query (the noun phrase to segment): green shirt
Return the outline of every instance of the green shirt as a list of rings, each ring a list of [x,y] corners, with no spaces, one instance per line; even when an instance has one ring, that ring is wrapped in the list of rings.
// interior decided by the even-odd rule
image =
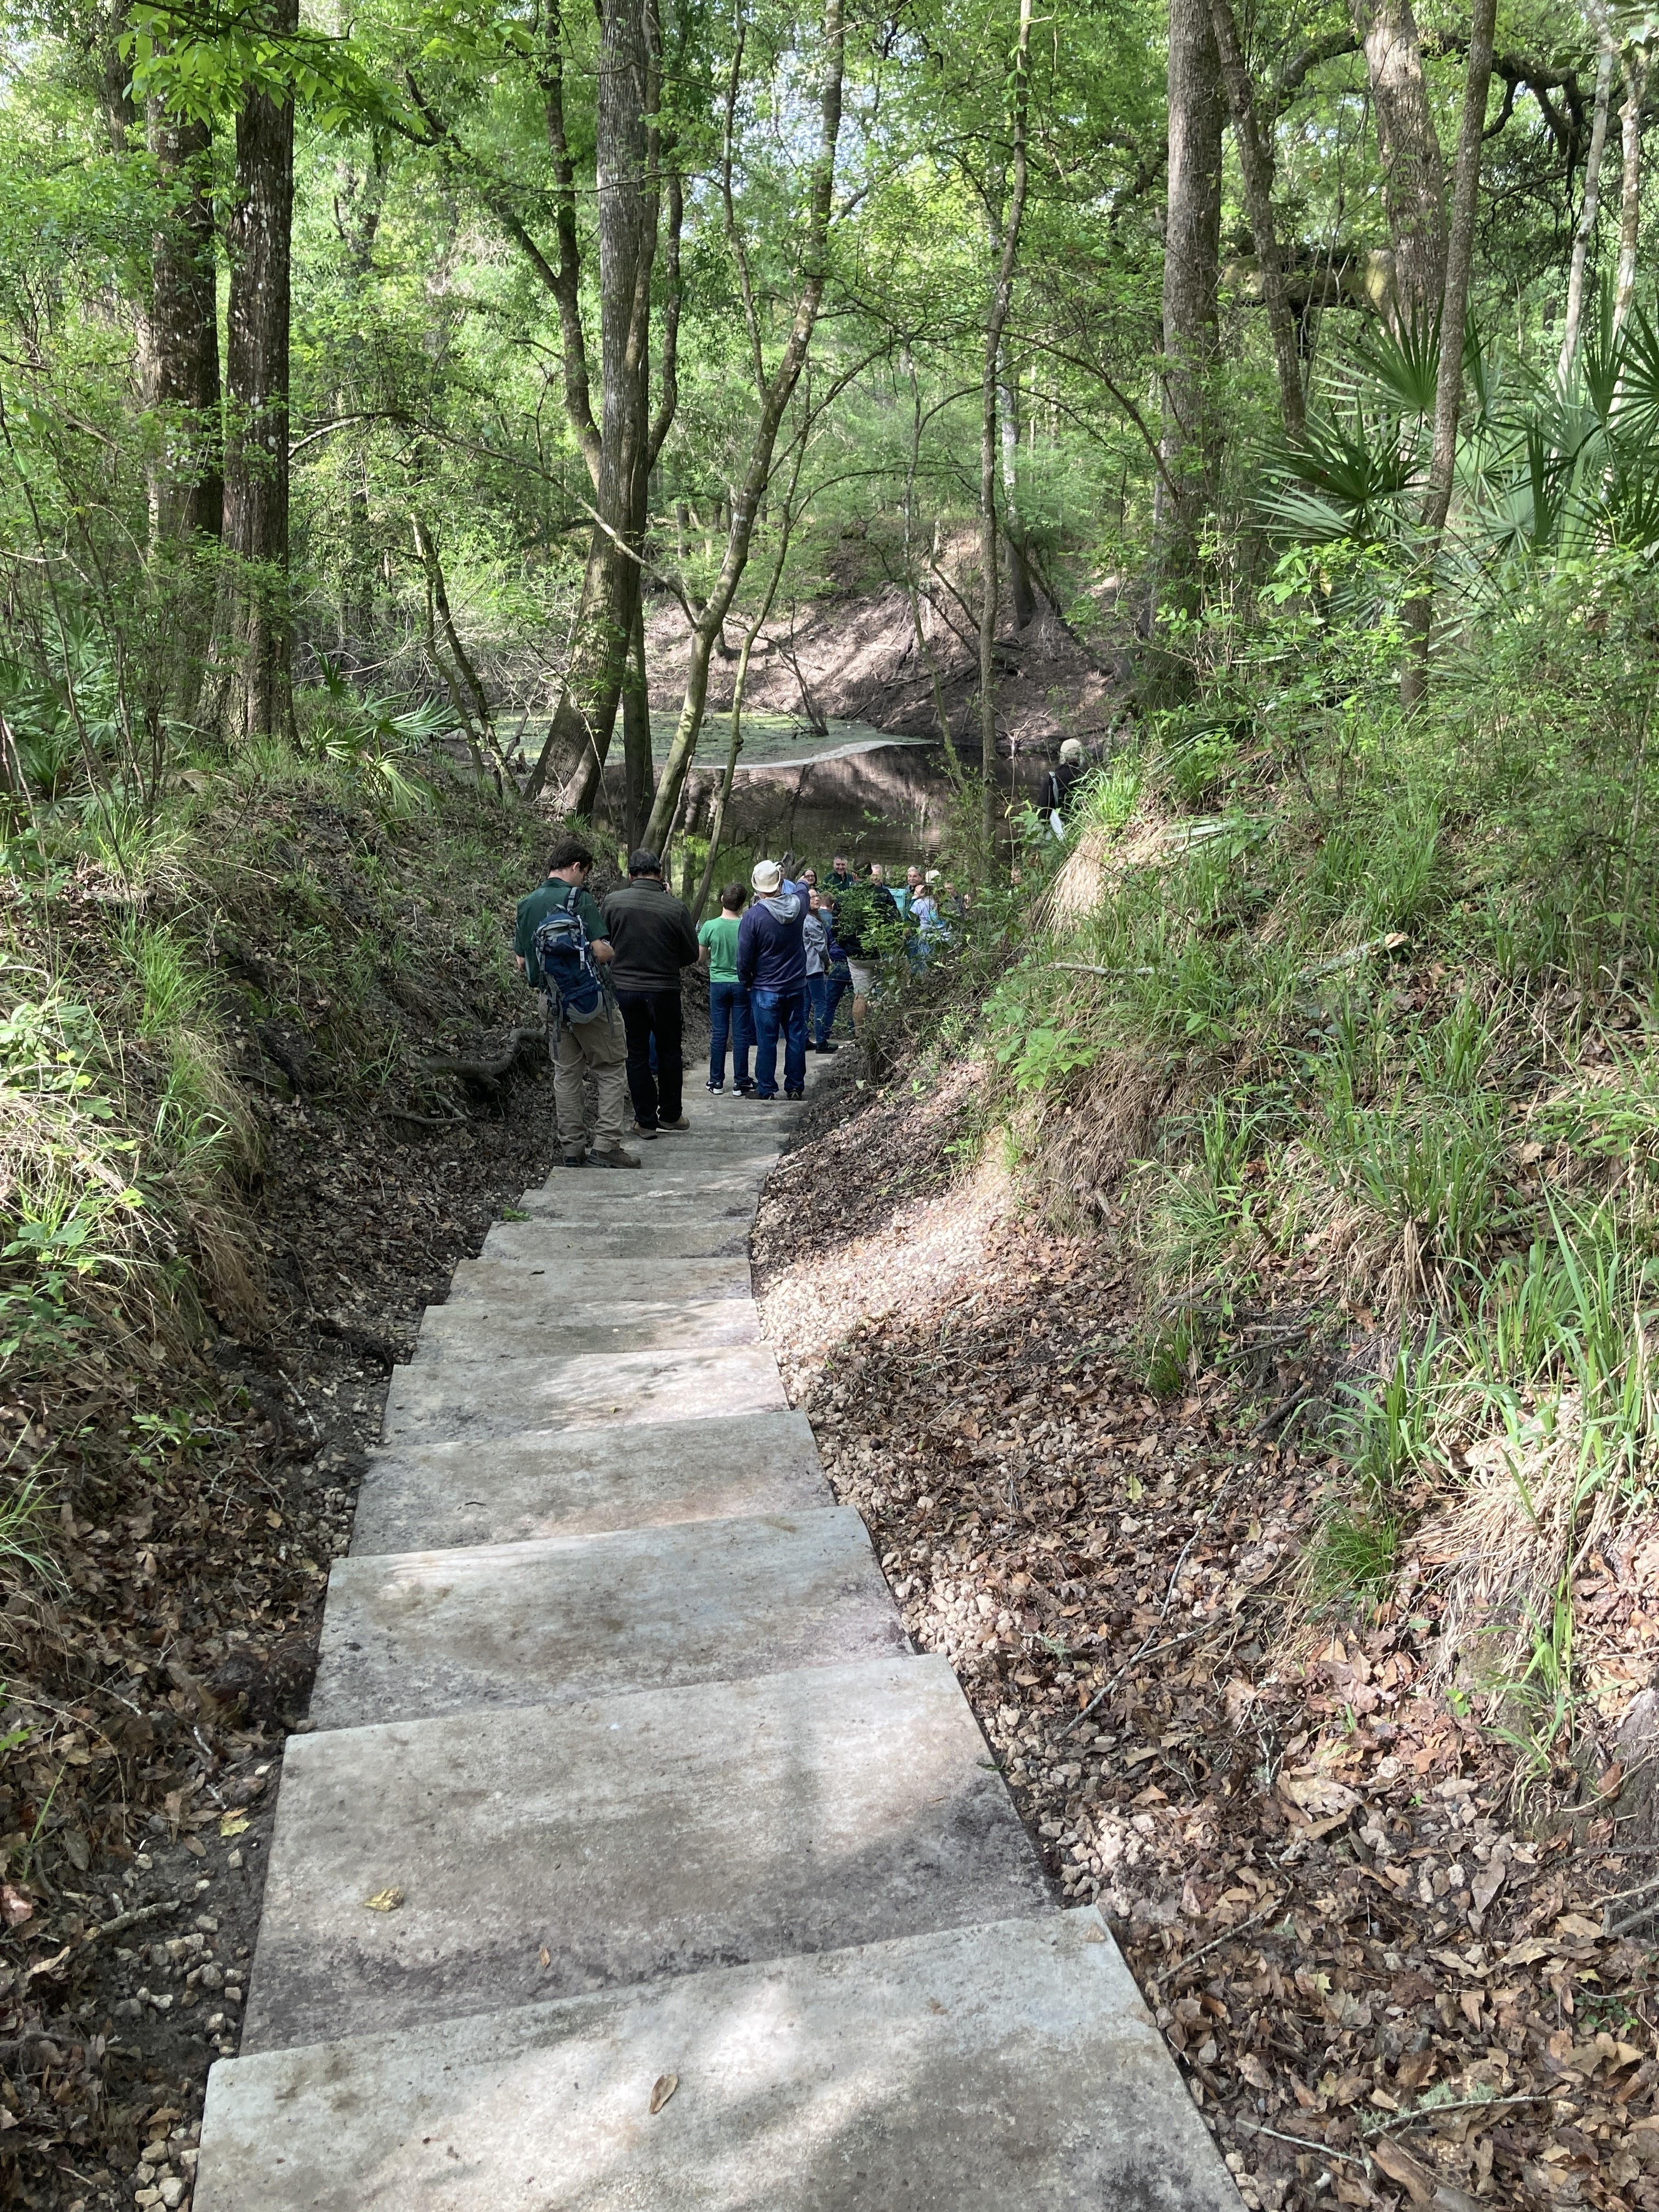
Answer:
[[[733,982],[738,981],[737,951],[740,919],[722,914],[720,917],[702,922],[698,930],[698,943],[709,950],[709,979]]]
[[[586,890],[575,887],[562,878],[549,878],[518,903],[514,947],[515,954],[526,960],[526,980],[534,990],[543,987],[534,950],[534,937],[537,927],[550,912],[572,906],[581,921],[590,943],[605,940],[605,924],[598,902]]]

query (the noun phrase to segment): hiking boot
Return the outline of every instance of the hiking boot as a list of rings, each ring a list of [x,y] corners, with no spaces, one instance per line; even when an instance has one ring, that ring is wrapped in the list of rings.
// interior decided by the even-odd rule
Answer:
[[[784,1095],[787,1099],[794,1100],[804,1099],[805,1094],[804,1089],[786,1089]]]
[[[632,1133],[641,1139],[647,1140],[655,1140],[659,1133],[657,1126],[646,1127],[635,1121],[632,1126]]]
[[[599,1167],[620,1169],[638,1169],[641,1165],[640,1157],[626,1150],[618,1144],[608,1150],[596,1148],[588,1156],[589,1163]]]
[[[659,1126],[661,1130],[671,1132],[684,1132],[689,1130],[691,1126],[688,1118],[683,1115],[674,1120],[660,1121]]]
[[[564,1167],[577,1169],[583,1167],[588,1156],[585,1148],[563,1151],[562,1163]]]
[[[821,1054],[834,1054],[839,1050],[839,1046],[832,1042],[823,1042],[819,1043],[816,1048]]]

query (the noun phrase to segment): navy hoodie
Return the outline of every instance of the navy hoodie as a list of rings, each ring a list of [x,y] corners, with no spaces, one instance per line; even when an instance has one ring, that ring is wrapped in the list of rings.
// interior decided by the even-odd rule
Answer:
[[[799,896],[781,893],[756,900],[743,917],[739,930],[737,958],[738,978],[745,988],[787,993],[805,990],[806,975],[804,926],[806,902]]]

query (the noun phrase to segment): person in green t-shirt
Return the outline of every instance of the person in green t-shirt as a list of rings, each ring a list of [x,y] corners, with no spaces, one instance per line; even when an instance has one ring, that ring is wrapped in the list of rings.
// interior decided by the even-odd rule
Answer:
[[[721,910],[719,917],[704,922],[699,927],[700,963],[709,976],[711,1030],[709,1075],[705,1087],[716,1093],[724,1090],[726,1057],[729,1032],[735,1090],[746,1097],[754,1088],[748,1071],[754,1037],[748,994],[737,975],[737,951],[740,917],[748,896],[745,887],[739,881],[727,885],[720,893]]]
[[[567,839],[556,848],[550,860],[546,881],[518,902],[514,945],[515,963],[529,984],[544,999],[554,1073],[555,1111],[562,1160],[567,1168],[592,1164],[618,1168],[639,1168],[639,1157],[623,1148],[626,1039],[622,1018],[605,972],[614,957],[601,911],[586,885],[595,865],[592,853],[577,840]],[[603,1010],[591,1020],[579,1023],[562,1019],[556,994],[545,988],[535,953],[535,931],[548,914],[557,909],[574,910],[583,924],[591,952],[605,983]],[[598,1096],[591,1151],[586,1132],[585,1079],[592,1073]]]

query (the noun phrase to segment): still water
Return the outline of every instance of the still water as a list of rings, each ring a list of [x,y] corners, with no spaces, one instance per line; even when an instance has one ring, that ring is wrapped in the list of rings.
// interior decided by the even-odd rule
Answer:
[[[822,735],[800,718],[777,713],[744,712],[738,770],[747,767],[803,765],[879,746],[923,744],[930,740],[893,736],[862,720],[831,718]],[[695,758],[700,770],[723,769],[730,740],[730,715],[724,712],[711,712],[706,716]],[[667,710],[651,715],[653,757],[659,763],[666,758],[678,721],[678,713]]]

